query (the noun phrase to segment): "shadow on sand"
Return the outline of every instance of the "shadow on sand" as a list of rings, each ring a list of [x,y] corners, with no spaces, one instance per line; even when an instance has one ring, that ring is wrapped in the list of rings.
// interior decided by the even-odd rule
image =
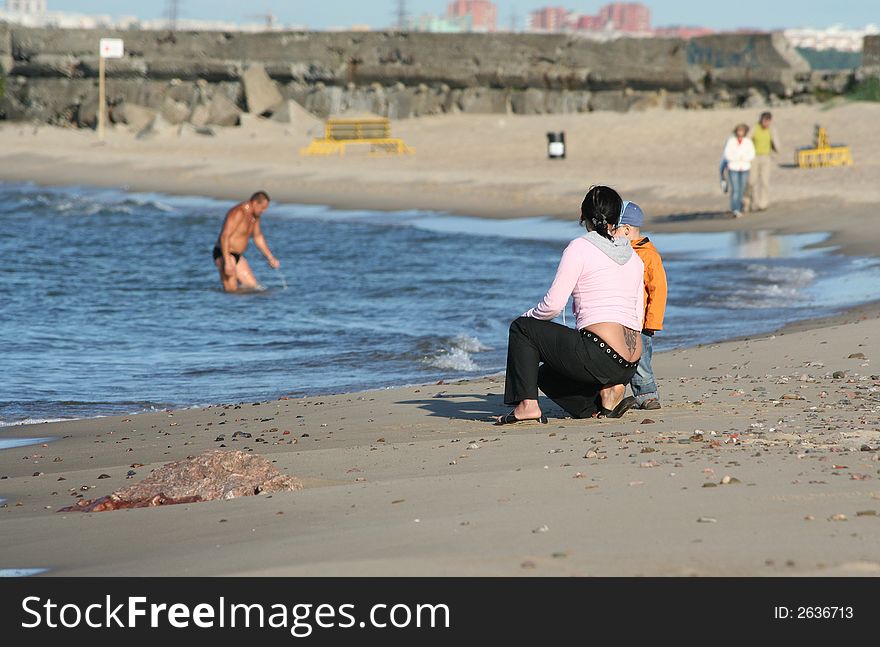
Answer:
[[[492,417],[499,416],[509,412],[513,407],[504,404],[502,394],[441,394],[429,398],[403,401],[399,404],[414,405],[431,416],[452,419],[475,421],[491,423]],[[549,402],[542,400],[541,404],[545,414],[549,416],[551,420],[555,417],[562,418],[564,413]]]

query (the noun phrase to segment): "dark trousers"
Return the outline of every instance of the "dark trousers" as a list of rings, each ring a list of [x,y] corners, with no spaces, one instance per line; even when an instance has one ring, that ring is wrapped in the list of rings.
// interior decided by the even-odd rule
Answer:
[[[509,405],[515,405],[526,399],[538,399],[538,388],[574,418],[589,418],[598,411],[598,394],[601,389],[610,385],[629,383],[639,364],[619,361],[601,340],[593,341],[579,331],[553,322],[524,317],[519,317],[510,326],[504,401]]]

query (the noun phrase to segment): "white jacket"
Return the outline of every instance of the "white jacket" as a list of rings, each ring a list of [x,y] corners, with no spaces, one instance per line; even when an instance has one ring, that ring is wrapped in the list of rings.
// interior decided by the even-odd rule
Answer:
[[[740,143],[736,136],[732,135],[728,139],[725,144],[722,156],[722,161],[726,162],[729,169],[733,171],[746,171],[750,170],[751,164],[756,155],[754,145],[751,138],[745,137]]]

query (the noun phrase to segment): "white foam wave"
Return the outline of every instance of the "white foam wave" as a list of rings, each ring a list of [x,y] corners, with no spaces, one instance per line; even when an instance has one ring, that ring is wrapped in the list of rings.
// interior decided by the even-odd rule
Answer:
[[[34,425],[47,423],[62,422],[72,420],[74,418],[27,418],[27,419],[11,421],[6,421],[0,420],[0,428],[6,427],[19,426]]]
[[[491,349],[475,337],[462,334],[455,337],[449,341],[449,348],[441,348],[434,356],[424,358],[424,362],[430,366],[439,369],[466,372],[478,371],[480,368],[473,358],[472,353],[484,352]]]

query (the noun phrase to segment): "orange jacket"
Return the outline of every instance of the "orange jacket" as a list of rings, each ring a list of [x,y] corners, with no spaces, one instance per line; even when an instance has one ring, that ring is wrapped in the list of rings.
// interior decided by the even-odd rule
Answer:
[[[637,241],[631,241],[632,246],[643,262],[645,267],[644,283],[645,287],[645,317],[643,329],[657,331],[662,330],[667,298],[667,279],[660,255],[649,239],[645,237]]]

